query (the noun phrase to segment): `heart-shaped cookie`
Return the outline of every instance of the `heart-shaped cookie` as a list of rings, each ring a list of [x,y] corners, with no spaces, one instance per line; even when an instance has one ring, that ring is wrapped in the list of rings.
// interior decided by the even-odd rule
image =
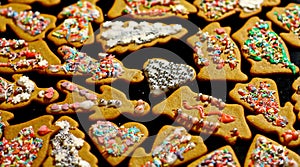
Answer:
[[[199,157],[207,152],[207,149],[201,137],[199,136],[193,136],[188,133],[184,127],[178,127],[166,125],[161,128],[156,137],[152,147],[151,153],[147,154],[144,149],[140,147],[133,153],[132,157],[129,162],[129,167],[142,166],[148,167],[153,166],[177,166],[182,165],[186,163]]]
[[[150,89],[150,93],[154,95],[154,96],[158,96],[163,94],[171,90],[177,89],[179,87],[189,82],[194,80],[196,76],[195,70],[190,66],[185,64],[177,64],[173,62],[168,61],[164,59],[156,58],[152,59],[150,59],[145,62],[143,66],[144,73],[146,77],[149,84]]]
[[[119,164],[135,150],[139,145],[143,143],[148,136],[148,132],[147,128],[143,125],[139,123],[134,122],[130,122],[126,123],[119,127],[113,123],[108,121],[99,121],[92,125],[89,130],[89,135],[95,145],[104,158],[108,161],[107,162],[113,166],[115,166]]]

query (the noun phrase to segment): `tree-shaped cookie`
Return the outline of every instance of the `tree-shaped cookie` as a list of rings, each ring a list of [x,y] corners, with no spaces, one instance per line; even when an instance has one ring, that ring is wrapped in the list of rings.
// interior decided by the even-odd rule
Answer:
[[[53,124],[59,128],[59,130],[53,133],[50,141],[48,153],[48,157],[42,165],[46,167],[55,166],[71,166],[96,167],[98,161],[96,157],[90,152],[90,146],[85,140],[84,142],[85,134],[78,129],[78,123],[71,118],[66,116],[62,116]]]
[[[166,1],[152,0],[134,0],[136,1],[128,0],[116,0],[111,8],[108,13],[108,18],[113,19],[119,17],[123,15],[128,15],[132,16],[136,18],[153,19],[162,18],[176,15],[177,16],[185,18],[188,18],[188,14],[192,13],[196,13],[197,11],[196,7],[189,3],[188,1],[184,0],[170,0]]]
[[[99,24],[104,21],[102,11],[95,3],[97,2],[91,2],[87,0],[79,0],[78,2],[67,7],[63,8],[62,12],[59,13],[57,17],[60,19],[66,18],[63,23],[54,29],[48,34],[47,38],[51,41],[58,46],[66,44],[77,47],[81,47],[85,44],[92,44],[94,41],[94,31],[92,27],[91,22],[95,22],[95,23]]]
[[[281,143],[290,147],[295,147],[300,145],[300,133],[293,128],[293,126],[296,120],[296,117],[293,111],[293,107],[291,103],[287,102],[284,107],[281,107],[276,83],[273,80],[264,78],[253,78],[249,83],[245,84],[236,84],[233,90],[230,91],[229,96],[236,102],[242,105],[254,115],[247,116],[248,122],[256,128],[261,131],[266,133],[270,133],[277,134]]]
[[[280,4],[280,0],[220,0],[216,1],[208,0],[195,0],[193,4],[199,9],[198,13],[196,14],[200,17],[203,18],[207,21],[211,22],[215,21],[219,21],[234,14],[238,12],[240,12],[239,17],[243,19],[246,18],[250,17],[259,13],[262,11],[262,7],[265,6],[265,7],[276,6]]]
[[[152,58],[154,59],[149,59],[144,63],[143,67],[144,73],[146,77],[149,84],[150,92],[151,94],[155,96],[159,96],[163,94],[172,90],[174,90],[185,84],[194,80],[196,76],[195,70],[190,66],[186,64],[178,64],[164,59],[158,58]]]
[[[110,86],[106,85],[101,85],[100,89],[102,93],[98,94],[86,88],[66,80],[62,80],[57,83],[57,88],[67,95],[64,101],[56,103],[53,103],[46,107],[46,111],[51,114],[74,114],[77,112],[95,112],[88,117],[92,120],[97,120],[101,119],[110,120],[114,119],[124,113],[130,114],[134,116],[142,116],[147,114],[150,110],[150,105],[142,100],[128,100],[124,93]]]
[[[141,144],[145,141],[148,136],[148,129],[143,125],[139,123],[135,122],[129,122],[124,124],[119,127],[115,124],[111,122],[107,121],[97,121],[97,123],[91,125],[88,132],[91,139],[94,144],[99,151],[111,166],[116,166],[122,162],[126,158],[131,155],[134,150]]]
[[[300,111],[299,113],[300,109],[300,77],[298,78],[293,82],[292,87],[295,92],[292,96],[291,100],[294,102],[295,102],[294,108],[298,113],[298,120],[300,120]]]
[[[154,106],[152,110],[154,114],[159,115],[163,114],[183,125],[191,131],[206,134],[210,134],[221,137],[231,144],[235,144],[236,140],[239,138],[243,140],[247,140],[251,138],[251,132],[245,120],[244,115],[244,111],[242,106],[235,104],[226,104],[220,99],[200,93],[196,93],[192,91],[189,87],[183,86],[174,92],[166,99],[158,104]]]
[[[244,167],[265,166],[286,166],[293,167],[298,166],[299,163],[300,165],[300,158],[298,154],[290,150],[276,142],[262,135],[258,134],[257,134],[253,140],[253,141],[249,149],[245,159]]]
[[[254,76],[260,76],[282,74],[295,74],[299,72],[299,68],[293,64],[290,60],[289,52],[285,44],[281,38],[271,29],[271,22],[267,21],[261,20],[257,17],[251,17],[244,25],[244,26],[232,35],[232,38],[238,42],[240,46],[243,57],[251,64],[250,74]]]
[[[96,40],[102,44],[104,51],[109,53],[114,52],[121,54],[130,51],[130,52],[138,50],[144,47],[150,47],[158,43],[165,43],[169,41],[173,38],[178,39],[184,36],[188,31],[179,24],[165,24],[160,22],[156,22],[152,23],[144,21],[139,22],[130,20],[132,21],[107,21],[101,24],[100,29],[100,33],[96,36]]]
[[[242,82],[247,81],[248,76],[241,72],[241,57],[240,52],[234,41],[230,37],[231,27],[221,27],[219,23],[215,22],[206,26],[203,30],[199,29],[199,31],[194,35],[188,38],[187,41],[192,47],[194,50],[193,58],[196,65],[200,70],[196,79],[208,81],[213,80],[225,80],[229,81]]]
[[[231,146],[227,145],[228,146],[224,146],[213,151],[208,154],[201,157],[195,161],[188,165],[188,167],[192,167],[209,166],[226,166],[235,167],[239,167],[241,166],[235,153]]]
[[[25,166],[40,167],[46,157],[47,151],[49,146],[49,142],[51,134],[55,131],[56,127],[52,126],[53,116],[45,115],[34,119],[24,123],[13,125],[6,126],[4,130],[4,135],[1,139],[0,146],[0,164],[6,166]]]
[[[18,37],[27,41],[32,41],[43,38],[45,37],[45,33],[49,30],[55,27],[56,17],[51,15],[46,14],[42,14],[38,11],[33,11],[31,10],[31,6],[24,4],[11,3],[4,5],[0,6],[0,19],[1,23],[0,28],[0,32],[5,32],[6,30],[6,25],[8,25],[15,33]]]
[[[11,113],[7,111],[1,110],[0,111],[0,138],[2,137],[4,129],[5,129],[5,127],[9,125],[7,121],[8,121],[14,118],[14,114]]]
[[[285,42],[295,47],[300,47],[300,28],[299,24],[300,18],[299,19],[300,11],[300,4],[291,3],[284,7],[275,7],[270,11],[267,13],[267,17],[273,22],[280,27],[286,31],[288,31],[284,33],[280,33],[280,35]]]
[[[28,77],[21,74],[14,74],[13,77],[14,82],[7,81],[7,80],[1,77],[0,78],[0,109],[9,110],[21,108],[28,105],[33,101],[35,101],[42,104],[48,104],[58,99],[59,95],[58,92],[51,87],[47,88],[40,88],[36,86],[35,82],[34,82]]]
[[[78,50],[69,46],[64,45],[58,48],[58,52],[64,60],[64,64],[49,65],[46,72],[48,75],[61,76],[66,76],[71,77],[80,75],[91,76],[85,82],[98,85],[109,84],[115,81],[120,79],[129,82],[136,83],[141,82],[144,78],[142,71],[135,69],[131,69],[124,67],[121,61],[117,60],[114,55],[109,54],[105,53],[98,53],[98,60],[91,57],[85,53]]]
[[[207,152],[207,149],[201,137],[192,135],[189,134],[184,127],[177,127],[168,125],[164,125],[157,134],[150,153],[146,153],[142,147],[136,149],[131,158],[129,162],[129,167],[142,166],[146,167],[159,166],[177,166],[182,165],[186,163],[199,157]]]
[[[0,73],[11,74],[28,72],[32,71],[36,71],[43,74],[50,64],[60,64],[60,60],[50,49],[45,41],[39,40],[31,42],[27,42],[21,39],[10,39],[0,38]]]

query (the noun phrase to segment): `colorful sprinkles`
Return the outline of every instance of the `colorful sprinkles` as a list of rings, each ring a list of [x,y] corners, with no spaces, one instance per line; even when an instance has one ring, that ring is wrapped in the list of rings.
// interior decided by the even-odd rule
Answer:
[[[200,10],[204,12],[206,17],[210,19],[214,19],[215,20],[221,17],[225,14],[236,9],[238,5],[238,0],[201,0],[200,3]]]
[[[236,53],[235,49],[237,49],[237,47],[230,37],[225,31],[226,30],[222,28],[218,28],[216,29],[215,30],[216,34],[212,35],[199,29],[197,36],[199,37],[199,41],[196,41],[195,44],[194,51],[197,55],[195,61],[197,65],[202,66],[207,66],[209,65],[209,57],[211,60],[212,59],[214,64],[217,64],[216,69],[221,69],[226,65],[224,64],[228,64],[231,69],[237,68],[236,67],[239,62],[236,58]],[[223,55],[225,56],[226,54],[226,60],[222,59]],[[204,46],[208,46],[206,50],[203,49]],[[207,52],[208,54],[207,59],[205,55],[206,54],[203,54]]]
[[[126,9],[123,10],[123,13],[127,14],[142,15],[148,15],[153,16],[160,15],[164,15],[169,12],[177,14],[182,14],[184,15],[189,14],[188,10],[180,3],[180,0],[125,0],[126,4]],[[162,6],[165,8],[161,8],[151,9],[151,8],[158,5]],[[141,8],[144,8],[148,10],[141,10]]]
[[[274,12],[274,13],[277,17],[277,19],[300,39],[300,6],[296,5],[293,7],[286,8],[282,14],[278,14],[278,12]]]
[[[159,167],[166,166],[172,166],[177,160],[181,161],[185,159],[183,154],[191,150],[196,147],[196,143],[192,142],[191,141],[192,136],[189,134],[187,132],[183,127],[178,127],[173,130],[161,143],[161,144],[157,146],[152,150],[152,154],[153,160],[149,161],[148,161],[141,167],[151,167],[155,166]]]
[[[31,11],[22,11],[18,13],[18,12],[14,10],[10,7],[6,8],[0,9],[0,15],[10,18],[14,19],[15,22],[17,26],[27,33],[33,36],[40,34],[45,30],[50,23],[51,22],[49,18],[46,18],[41,15],[39,11],[34,12],[30,10]]]
[[[199,167],[224,167],[222,166],[231,167],[236,167],[237,165],[237,164],[233,159],[233,155],[227,150],[229,149],[225,149],[219,150],[219,149],[215,151],[207,156],[208,157],[201,162],[201,163],[196,166]]]
[[[293,73],[294,74],[296,74],[296,68],[294,64],[290,62],[287,56],[287,52],[284,47],[280,37],[274,32],[270,31],[270,27],[268,23],[262,20],[259,20],[253,27],[248,29],[248,37],[249,37],[244,43],[242,50],[243,51],[248,54],[250,58],[256,61],[260,61],[264,58],[270,62],[272,64],[282,64],[284,68],[285,67],[290,69]]]
[[[139,142],[144,135],[138,128],[134,126],[128,128],[122,127],[124,126],[118,127],[117,127],[110,122],[108,121],[97,121],[97,123],[92,125],[91,126],[90,130],[93,136],[97,138],[99,144],[104,148],[104,152],[105,152],[112,156],[117,157],[122,156],[129,148],[130,147]]]
[[[260,84],[258,88],[254,85],[250,84],[247,85],[246,90],[244,89],[239,89],[238,92],[241,97],[241,99],[248,103],[254,110],[256,114],[263,114],[266,119],[274,125],[276,126],[285,127],[288,123],[287,117],[279,115],[280,110],[279,107],[277,100],[274,95],[276,92],[273,90],[269,89],[270,85],[266,82],[260,82]]]
[[[294,160],[289,158],[288,156],[289,152],[286,149],[286,148],[280,145],[274,145],[274,144],[263,137],[259,137],[256,142],[255,149],[252,153],[251,156],[251,160],[249,164],[248,165],[249,167],[260,166],[294,166],[297,164]]]
[[[24,128],[19,132],[18,137],[15,138],[10,141],[6,140],[4,136],[1,142],[0,140],[0,162],[1,166],[31,166],[36,158],[37,158],[38,153],[42,147],[43,145],[43,140],[39,138],[36,137],[33,129],[32,126],[31,126]]]

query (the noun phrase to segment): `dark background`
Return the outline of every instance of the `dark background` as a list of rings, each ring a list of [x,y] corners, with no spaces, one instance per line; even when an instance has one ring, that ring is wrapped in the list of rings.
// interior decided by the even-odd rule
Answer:
[[[145,49],[131,53],[126,53],[122,55],[115,55],[118,59],[123,60],[125,67],[141,69],[144,62],[149,58],[160,57],[179,63],[186,63],[194,67],[198,71],[194,64],[192,57],[193,51],[185,42],[188,37],[197,31],[197,27],[204,28],[209,23],[200,18],[195,14],[191,14],[188,20],[174,18],[161,20],[166,23],[179,23],[189,30],[189,33],[180,40],[173,40],[166,44],[162,44],[156,45],[151,48]],[[141,118],[133,118],[126,115],[122,115],[113,122],[119,125],[131,121],[135,121],[143,123],[149,129],[149,138],[141,146],[145,148],[148,153],[151,149],[156,134],[163,125],[179,125],[164,116],[154,116],[151,113]],[[164,96],[155,98],[150,96],[148,85],[146,81],[135,85],[129,84],[122,81],[118,81],[112,84],[112,86],[124,92],[129,99],[135,100],[142,99],[148,102],[152,107],[166,97]],[[221,98],[227,103],[232,103],[228,96],[228,92],[233,89],[235,83],[219,82],[195,82],[188,84],[195,92],[200,92]],[[81,77],[66,78],[62,77],[50,77],[33,72],[25,74],[35,81],[38,87],[46,87],[55,86],[58,81],[62,79],[67,79],[86,87],[99,93],[99,87],[94,85],[88,85],[84,82],[85,78]],[[294,92],[291,88],[293,81],[297,78],[299,74],[294,75],[284,75],[268,76],[277,83],[281,106],[290,101],[291,97]],[[28,107],[12,111],[16,117],[9,122],[11,125],[25,122],[42,115],[46,114],[45,109],[46,105],[40,105],[36,103],[32,103]],[[85,114],[69,115],[80,123],[80,129],[86,133],[86,141],[90,143],[91,147],[91,152],[98,158],[99,166],[109,166],[98,151],[93,145],[86,132],[92,123],[96,123],[88,120],[88,116],[92,113],[83,113]],[[77,2],[76,0],[62,0],[61,4],[50,7],[44,7],[36,3],[32,4],[33,10],[37,10],[43,13],[51,14],[56,16],[64,7]],[[220,21],[221,26],[230,26],[232,29],[232,33],[241,28],[248,19],[241,19],[236,14]],[[233,148],[243,167],[245,156],[252,141],[243,141],[239,140],[233,147]],[[223,139],[212,136],[203,136],[209,152],[227,144]],[[82,47],[81,51],[86,52],[91,56],[96,57],[98,52],[102,51],[101,46],[97,43],[91,45]],[[298,49],[288,46],[291,57],[291,61],[300,67],[300,54]],[[113,0],[100,0],[97,4],[103,11],[106,14],[113,4]],[[278,142],[278,137],[275,135],[263,133],[250,126],[253,136],[258,133],[262,134]],[[253,78],[249,75],[250,65],[244,60],[242,60],[242,71],[249,76],[249,81]],[[9,28],[6,33],[0,33],[0,37],[13,38],[17,38]],[[267,20],[265,15],[271,8],[264,7],[262,11],[258,16],[262,19]],[[53,52],[56,53],[57,48],[49,40],[45,39]],[[279,6],[285,6],[290,2],[300,2],[295,0],[283,0]],[[273,24],[273,30],[279,34],[283,30]],[[98,32],[99,25],[93,24],[95,36]],[[1,76],[9,80],[12,80],[10,75],[1,74]],[[127,166],[129,158],[118,166]],[[291,149],[299,154],[300,152],[300,147]],[[300,130],[300,125],[298,121],[294,127]],[[59,101],[64,100],[65,94],[61,94]],[[64,20],[58,20],[56,25],[58,25]],[[250,114],[245,109],[245,115]],[[2,4],[6,4],[6,1],[1,1]],[[61,116],[56,115],[55,120]],[[105,15],[105,21],[109,20]],[[192,0],[188,0],[191,4]],[[190,133],[194,135],[200,134]]]

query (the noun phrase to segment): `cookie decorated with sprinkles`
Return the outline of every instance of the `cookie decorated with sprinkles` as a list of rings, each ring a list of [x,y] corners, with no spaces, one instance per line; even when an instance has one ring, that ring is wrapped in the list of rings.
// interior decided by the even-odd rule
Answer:
[[[154,106],[152,110],[155,115],[166,115],[166,116],[182,125],[191,131],[198,133],[209,134],[220,137],[224,139],[231,144],[235,144],[238,139],[247,140],[251,139],[251,132],[248,126],[244,117],[244,111],[242,106],[235,104],[227,104],[220,99],[207,95],[200,93],[196,93],[191,90],[188,86],[182,86],[174,92],[166,99]]]
[[[10,112],[2,110],[0,110],[0,138],[2,137],[4,130],[5,127],[9,125],[8,121],[14,118],[14,114]]]
[[[229,92],[229,95],[232,100],[244,106],[252,114],[246,117],[249,123],[256,128],[262,132],[275,134],[278,136],[280,143],[281,143],[289,147],[295,147],[300,145],[300,133],[293,127],[296,121],[296,117],[293,111],[293,105],[289,102],[285,103],[285,107],[281,107],[276,83],[273,80],[265,78],[253,78],[249,83],[243,84],[239,83],[235,85],[234,89]]]
[[[253,141],[248,151],[247,156],[246,156],[244,165],[245,167],[264,166],[285,166],[294,167],[298,166],[299,163],[300,165],[300,158],[298,154],[290,150],[284,146],[262,135],[258,134],[257,134],[253,140]]]
[[[299,27],[300,21],[300,16],[299,18],[300,12],[300,5],[295,3],[291,3],[284,7],[275,7],[270,11],[267,13],[267,17],[278,26],[287,32],[284,32],[280,33],[281,38],[288,44],[294,47],[300,48],[300,25]]]
[[[96,37],[97,42],[101,43],[104,51],[109,53],[114,52],[121,54],[127,52],[127,51],[132,52],[140,49],[146,47],[150,47],[158,43],[166,43],[173,38],[178,39],[182,37],[187,33],[187,29],[183,28],[181,24],[165,24],[161,22],[156,22],[152,23],[145,21],[138,22],[130,20],[132,21],[107,21],[101,24],[100,29],[100,33]]]
[[[164,94],[172,90],[174,90],[185,84],[194,80],[196,76],[195,70],[190,66],[185,64],[179,64],[159,58],[152,58],[154,59],[149,59],[144,63],[143,67],[144,73],[146,77],[149,84],[150,92],[153,96],[159,96]]]
[[[135,122],[129,122],[122,125],[120,127],[113,123],[109,121],[97,121],[96,123],[91,125],[89,129],[89,135],[93,142],[96,147],[102,155],[111,166],[116,166],[129,157],[136,148],[145,141],[148,136],[148,129],[142,124]]]
[[[9,110],[18,109],[24,107],[28,105],[33,101],[43,104],[48,104],[53,102],[58,99],[59,95],[57,91],[52,87],[46,88],[41,88],[37,87],[34,81],[33,81],[28,77],[24,75],[20,74],[14,74],[13,77],[14,82],[11,82],[1,77],[0,78],[0,109]]]
[[[135,18],[152,19],[163,18],[171,16],[180,16],[178,17],[188,18],[189,13],[190,14],[198,12],[197,11],[196,7],[189,3],[188,1],[184,0],[167,0],[163,1],[159,0],[134,0],[136,1],[128,0],[116,0],[111,8],[108,13],[108,18],[113,19],[119,17],[123,15],[127,15],[131,16]]]
[[[298,120],[300,120],[300,77],[299,77],[293,82],[292,87],[292,89],[295,91],[291,98],[291,100],[295,103],[294,108],[298,114]]]
[[[241,71],[241,55],[239,50],[237,46],[230,36],[231,28],[229,27],[221,27],[219,23],[215,22],[208,25],[202,30],[199,27],[199,31],[195,34],[187,39],[187,41],[192,47],[194,51],[193,57],[196,65],[200,70],[197,75],[197,79],[206,81],[215,80],[225,80],[235,82],[244,82],[248,80],[248,76]]]
[[[81,52],[75,48],[65,45],[58,48],[58,52],[61,56],[64,61],[62,64],[49,65],[47,69],[46,68],[46,73],[51,76],[64,76],[68,77],[79,76],[87,76],[86,82],[92,84],[101,85],[106,84],[110,84],[117,80],[122,80],[126,82],[134,83],[138,83],[144,80],[144,77],[141,70],[135,69],[131,69],[124,67],[123,63],[117,59],[116,59],[114,55],[105,53],[98,53],[98,59],[95,59],[87,54],[88,53]]]
[[[227,145],[217,149],[204,156],[201,157],[187,166],[188,167],[194,167],[211,166],[220,166],[237,167],[241,167],[241,166],[238,160],[234,151],[231,146]]]
[[[83,132],[78,129],[79,124],[71,118],[66,116],[62,116],[53,124],[59,128],[59,130],[53,133],[50,141],[48,153],[48,157],[42,165],[46,167],[55,166],[72,166],[93,167],[97,167],[98,160],[90,151],[90,145],[84,140],[85,136]]]
[[[50,114],[73,114],[81,112],[94,112],[88,118],[92,120],[97,120],[101,119],[110,120],[114,119],[125,113],[129,114],[133,116],[143,116],[150,112],[150,107],[148,103],[142,100],[128,100],[125,94],[117,89],[107,85],[103,85],[100,87],[101,95],[88,89],[66,80],[62,80],[57,83],[57,88],[61,91],[67,95],[64,101],[50,104],[45,110]]]
[[[179,166],[184,164],[199,157],[207,152],[207,149],[201,137],[192,135],[188,133],[184,127],[177,127],[168,125],[164,125],[159,131],[155,139],[150,153],[146,153],[142,147],[136,149],[131,158],[128,166],[131,167],[141,166],[143,167],[164,166]]]
[[[33,11],[31,10],[31,6],[24,4],[11,3],[4,5],[0,6],[0,20],[2,24],[0,26],[0,32],[5,32],[6,30],[6,25],[8,25],[18,37],[25,40],[26,41],[34,41],[40,39],[45,38],[45,36],[46,32],[54,28],[55,27],[56,17],[48,14],[42,14],[38,11]]]
[[[64,8],[58,15],[58,19],[66,18],[61,24],[50,32],[47,37],[51,41],[58,46],[65,45],[67,44],[76,47],[80,47],[86,44],[90,44],[94,43],[94,31],[91,24],[93,22],[99,24],[104,21],[102,10],[97,6],[93,3],[88,1],[83,0],[79,0],[78,2],[69,6]]]
[[[271,26],[271,22],[262,20],[257,17],[251,17],[244,25],[244,26],[232,35],[232,38],[238,42],[240,46],[241,52],[243,56],[251,65],[250,74],[254,76],[261,76],[281,74],[295,74],[299,72],[299,68],[294,64],[290,61],[290,57],[289,52],[283,40],[272,30]]]

